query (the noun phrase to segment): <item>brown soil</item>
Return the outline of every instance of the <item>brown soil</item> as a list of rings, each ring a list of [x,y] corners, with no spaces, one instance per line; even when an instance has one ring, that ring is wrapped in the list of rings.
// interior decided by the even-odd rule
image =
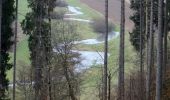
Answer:
[[[121,5],[120,1],[122,0],[109,0],[109,18],[112,20],[114,24],[119,25],[120,25],[120,18],[121,18],[120,16],[121,12],[120,14],[121,9]],[[104,15],[105,13],[105,0],[80,0],[81,2],[86,4],[90,7],[96,10]],[[133,23],[129,18],[131,14],[132,16],[132,12],[129,7],[130,7],[130,6],[129,2],[126,2],[125,5],[125,21],[126,19],[125,26],[127,31],[131,31],[133,27]]]

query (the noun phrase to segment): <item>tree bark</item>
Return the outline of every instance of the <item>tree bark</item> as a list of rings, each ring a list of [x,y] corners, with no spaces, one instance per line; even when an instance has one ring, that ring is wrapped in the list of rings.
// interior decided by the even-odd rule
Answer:
[[[2,25],[1,24],[2,24],[1,19],[2,21],[2,0],[0,0],[0,66],[1,68],[1,43],[2,45],[1,41],[2,43],[1,38],[2,33],[1,29]],[[2,86],[1,78],[0,80],[0,89],[1,91],[3,84]],[[2,95],[0,92],[0,97]]]
[[[52,92],[51,85],[52,87],[51,80],[51,59],[52,53],[51,55],[52,49],[51,43],[52,45],[51,40],[51,33],[52,29],[51,24],[51,14],[50,16],[51,10],[49,10],[54,8],[50,8],[51,4],[50,6],[50,0],[48,0],[48,13],[49,27],[49,35],[48,33],[49,37],[49,41],[48,42],[50,43],[47,43],[48,45],[47,49],[48,47],[47,55],[47,59],[48,73],[48,95],[49,93],[48,97],[49,95],[49,100],[52,100]]]
[[[119,84],[118,88],[119,88],[118,96],[118,100],[124,100],[124,41],[125,27],[125,0],[121,0],[121,22],[120,27],[121,25],[120,36],[120,42],[119,57],[119,81],[118,86]]]
[[[165,0],[164,14],[164,38],[163,43],[164,41],[164,46],[163,59],[164,59],[163,62],[163,74],[165,75],[167,67],[167,58],[168,60],[167,52],[168,54],[167,49],[167,40],[168,32],[167,27],[168,21],[167,23],[168,13],[168,9],[167,11],[168,7],[168,0]],[[164,75],[164,77],[163,80],[165,77]]]
[[[152,72],[152,68],[154,65],[153,56],[154,58],[154,40],[153,25],[153,9],[154,3],[153,5],[153,0],[151,0],[151,4],[150,19],[150,30],[149,34],[150,32],[149,42],[149,46],[148,61],[147,76],[146,91],[146,100],[151,100],[151,92],[150,94],[151,90],[151,77],[152,73],[150,72]]]
[[[158,5],[158,33],[157,48],[157,66],[156,81],[156,100],[161,100],[161,95],[162,89],[161,84],[162,86],[162,74],[163,60],[163,31],[162,27],[163,23],[162,25],[163,17],[162,19],[163,11],[162,13],[163,9],[163,0],[159,0]]]
[[[143,0],[140,0],[140,93],[139,91],[140,99],[143,100],[144,100],[144,95],[143,97],[144,92],[144,88],[143,75],[144,71],[143,64],[143,20],[144,22],[143,17],[143,13],[144,15],[143,10]]]
[[[17,47],[17,35],[18,29],[17,31],[18,27],[18,0],[16,0],[16,10],[15,17],[16,15],[15,24],[15,32],[14,39],[15,37],[14,42],[14,56],[13,69],[13,100],[15,100],[15,93],[16,89],[15,91],[16,76],[16,53],[17,49],[16,51]]]
[[[104,54],[104,100],[107,100],[107,95],[108,97],[107,93],[108,95],[107,91],[108,89],[107,88],[108,78],[107,80],[108,76],[108,71],[107,73],[108,67],[107,69],[108,65],[107,67],[108,61],[108,0],[105,0],[105,32],[106,30],[105,37],[105,44],[104,51],[105,49]]]
[[[108,77],[108,100],[111,100],[111,74],[109,74]]]
[[[1,66],[1,34],[2,36],[1,30],[1,26],[2,22],[1,24],[2,16],[2,0],[0,0],[0,68]]]

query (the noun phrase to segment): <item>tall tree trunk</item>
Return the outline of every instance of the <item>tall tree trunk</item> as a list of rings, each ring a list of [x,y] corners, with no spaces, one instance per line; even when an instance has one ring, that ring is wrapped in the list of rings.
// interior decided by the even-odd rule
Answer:
[[[129,86],[129,100],[133,100],[132,97],[133,93],[131,92],[133,91],[132,88],[132,77],[130,75]]]
[[[2,22],[1,24],[2,16],[2,0],[0,0],[0,69],[1,67],[1,43],[2,45],[1,37],[2,33],[1,29],[2,25],[1,26]],[[0,86],[3,86],[1,80],[0,78]],[[2,93],[0,93],[0,96],[2,96]],[[0,87],[0,91],[2,88],[3,87]]]
[[[45,100],[43,96],[43,92],[47,92],[45,91],[43,91],[43,84],[42,75],[43,65],[42,67],[43,59],[42,61],[43,56],[42,56],[43,54],[42,41],[43,43],[42,38],[42,8],[43,2],[39,0],[36,0],[36,11],[35,9],[36,17],[35,15],[36,19],[36,34],[35,32],[34,36],[37,40],[36,48],[33,49],[36,49],[35,54],[35,100]]]
[[[104,49],[105,47],[104,56],[104,100],[107,100],[107,82],[108,74],[107,70],[108,70],[107,66],[108,62],[108,0],[105,0],[105,32],[106,30],[105,37],[105,45]]]
[[[1,30],[1,26],[2,14],[2,0],[0,0],[0,68],[1,66],[1,34],[2,36]],[[0,85],[1,85],[1,84],[0,83]]]
[[[67,66],[63,66],[64,70],[65,77],[66,79],[68,84],[69,94],[71,98],[71,100],[77,100],[76,96],[75,96],[73,87],[71,82],[70,79],[68,72],[68,70]],[[67,62],[66,61],[66,63],[67,63]]]
[[[152,68],[154,65],[153,56],[154,58],[154,40],[153,25],[153,7],[154,5],[153,0],[151,0],[151,4],[150,19],[150,30],[149,34],[150,32],[149,42],[149,46],[148,61],[147,76],[146,91],[146,100],[151,100],[151,77],[152,73],[150,72],[152,72]]]
[[[108,100],[111,100],[111,74],[109,72],[108,79]]]
[[[148,68],[148,61],[149,47],[149,29],[148,31],[149,27],[149,16],[148,18],[149,12],[149,1],[151,0],[145,0],[145,6],[146,6],[145,10],[146,8],[145,12],[146,14],[145,19],[146,17],[145,21],[146,25],[145,29],[146,41],[146,62]]]
[[[121,0],[121,22],[120,27],[121,25],[120,36],[120,42],[119,57],[119,84],[118,82],[119,88],[118,86],[119,90],[118,95],[118,100],[124,100],[124,41],[125,27],[125,0]]]
[[[161,95],[162,89],[161,84],[162,86],[162,74],[163,60],[163,32],[162,25],[163,17],[162,19],[163,11],[162,13],[163,9],[163,0],[159,0],[158,5],[158,32],[157,47],[157,66],[156,81],[156,100],[161,100]]]
[[[165,75],[166,71],[167,65],[167,57],[168,59],[167,52],[167,38],[168,32],[167,27],[168,21],[167,23],[168,19],[167,21],[168,15],[168,9],[167,11],[168,7],[168,0],[165,0],[164,14],[164,41],[163,39],[164,43],[164,47],[163,58],[164,59],[163,62],[163,71],[164,73],[163,74]],[[165,76],[164,75],[164,77],[165,79]]]
[[[14,56],[13,69],[13,100],[15,100],[15,90],[16,92],[15,87],[16,83],[15,85],[16,81],[16,56],[17,42],[17,35],[18,29],[17,31],[18,27],[18,0],[16,0],[16,10],[15,17],[16,15],[15,24],[15,33],[14,38],[15,36],[14,43]]]
[[[51,17],[50,12],[51,14],[51,9],[54,9],[50,7],[51,5],[50,4],[50,0],[48,0],[48,13],[49,27],[49,33],[48,35],[49,37],[48,36],[49,40],[48,42],[50,43],[47,43],[48,45],[47,49],[48,47],[47,55],[47,59],[48,73],[48,88],[49,100],[52,100],[52,92],[51,85],[52,87],[51,80],[51,55],[52,57],[51,51],[52,53],[52,48],[51,43],[52,45],[51,40],[51,29],[52,31],[51,22]]]
[[[145,99],[143,98],[144,96],[143,97],[144,92],[144,88],[143,75],[144,71],[143,64],[143,37],[142,39],[143,35],[143,0],[140,0],[140,93],[139,91],[140,99],[143,100]]]

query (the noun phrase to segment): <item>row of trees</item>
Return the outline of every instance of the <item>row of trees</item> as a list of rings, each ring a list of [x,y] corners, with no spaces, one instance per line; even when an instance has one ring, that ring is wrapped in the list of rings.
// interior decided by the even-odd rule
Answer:
[[[33,77],[31,82],[29,83],[35,83],[30,87],[33,87],[34,97],[33,95],[32,99],[39,100],[53,100],[57,99],[59,100],[68,99],[77,100],[77,96],[76,96],[79,91],[78,86],[78,79],[74,72],[74,67],[79,61],[78,56],[79,55],[71,51],[72,50],[74,46],[74,42],[77,38],[76,29],[76,25],[73,24],[69,22],[62,20],[64,18],[58,19],[56,19],[57,17],[52,18],[53,13],[56,13],[52,10],[58,5],[59,1],[53,0],[28,0],[29,6],[32,10],[32,11],[28,13],[22,23],[23,30],[25,34],[29,35],[29,46],[31,58],[30,59],[32,63],[31,68],[33,72]],[[59,2],[63,4],[63,1]],[[25,84],[24,87],[28,87]]]
[[[31,8],[31,12],[27,13],[22,23],[22,27],[25,34],[29,35],[29,44],[31,64],[29,71],[23,70],[19,71],[20,86],[22,87],[17,88],[24,91],[25,99],[46,100],[50,100],[61,99],[59,100],[67,99],[78,100],[77,95],[79,92],[78,77],[78,73],[74,74],[74,67],[79,61],[79,55],[72,51],[74,45],[73,41],[77,40],[76,26],[62,20],[52,21],[51,14],[52,13],[56,3],[56,0],[28,0],[29,6]],[[170,27],[170,4],[168,0],[131,0],[131,7],[134,11],[134,15],[132,15],[130,19],[135,23],[134,28],[130,34],[130,40],[136,51],[140,60],[139,64],[140,64],[138,72],[133,72],[133,77],[130,73],[129,78],[125,78],[124,70],[125,56],[125,49],[124,45],[125,37],[125,0],[121,0],[120,42],[119,61],[119,73],[118,92],[117,99],[120,100],[159,100],[163,99],[164,100],[169,99],[169,96],[166,94],[163,95],[164,91],[167,90],[169,77],[166,76],[169,70],[168,65],[168,34]],[[0,3],[0,47],[0,62],[0,100],[3,100],[7,98],[6,93],[8,89],[8,81],[6,77],[6,72],[13,66],[9,62],[9,53],[8,51],[13,43],[15,43],[14,54],[14,84],[13,99],[15,100],[15,83],[16,47],[16,33],[15,36],[15,41],[10,40],[13,35],[12,30],[10,26],[15,18],[14,13],[14,0],[1,0]],[[104,68],[102,99],[105,100],[110,100],[111,89],[110,85],[111,81],[110,74],[108,74],[108,31],[109,33],[108,24],[108,0],[105,0],[105,5],[106,9],[105,20],[106,24],[105,45]],[[17,16],[18,11],[16,11],[16,20]],[[52,29],[53,27],[57,27],[57,29]],[[17,19],[16,21],[16,29],[17,27]],[[26,93],[28,90],[30,93]],[[17,2],[16,3],[16,9],[17,7]],[[15,32],[17,33],[17,28]],[[157,59],[155,60],[155,56]]]
[[[31,12],[27,13],[24,19],[21,24],[25,34],[29,35],[29,40],[28,38],[29,44],[30,54],[31,66],[25,66],[24,62],[19,62],[21,66],[26,68],[16,70],[16,54],[17,34],[18,12],[18,0],[14,1],[15,0],[1,0],[0,3],[0,45],[0,62],[1,60],[0,67],[0,100],[8,99],[8,88],[9,82],[6,75],[7,71],[11,69],[12,65],[9,61],[10,59],[9,54],[9,50],[14,43],[14,60],[13,89],[13,100],[17,99],[23,99],[28,100],[26,99],[45,100],[54,100],[57,98],[61,100],[70,98],[73,100],[77,100],[76,94],[79,92],[77,75],[74,75],[74,66],[79,62],[78,54],[71,51],[73,47],[73,41],[77,40],[76,29],[76,25],[58,19],[56,23],[52,18],[53,13],[53,9],[58,5],[67,6],[62,0],[57,1],[55,0],[28,0],[29,6],[31,8]],[[16,93],[16,89],[20,91],[21,95],[23,94],[25,95],[19,98],[15,95]],[[12,30],[11,23],[15,21],[15,30],[13,34]],[[16,2],[16,9],[14,8],[15,4]],[[16,72],[18,73],[17,78],[16,77]],[[74,58],[78,60],[71,60]],[[57,50],[57,53],[53,52]],[[14,36],[14,40],[12,39]]]
[[[139,69],[135,76],[134,71],[130,77],[127,81],[125,82],[129,84],[124,84],[125,80],[124,75],[124,41],[124,20],[125,16],[124,9],[125,4],[124,6],[125,1],[121,0],[121,5],[122,3],[121,10],[121,25],[120,40],[120,44],[119,75],[119,79],[118,100],[131,100],[164,100],[168,100],[169,97],[167,91],[166,91],[167,95],[162,93],[166,90],[164,88],[169,88],[167,87],[163,87],[164,85],[162,84],[170,84],[165,82],[168,80],[166,74],[167,74],[167,70],[169,70],[168,65],[168,44],[169,22],[170,8],[168,0],[162,1],[164,0],[131,0],[131,8],[134,12],[134,14],[129,18],[135,23],[134,28],[130,34],[130,38],[131,42],[138,54],[140,59],[140,64]],[[157,57],[156,61],[155,57]],[[153,83],[156,82],[156,84]],[[156,51],[156,56],[155,54]]]

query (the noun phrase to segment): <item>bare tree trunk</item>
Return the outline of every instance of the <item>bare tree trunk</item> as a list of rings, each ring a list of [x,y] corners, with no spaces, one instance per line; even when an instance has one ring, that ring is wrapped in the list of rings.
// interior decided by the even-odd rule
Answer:
[[[145,3],[146,7],[146,20],[145,21],[146,25],[145,29],[146,41],[146,63],[148,68],[148,60],[149,56],[148,58],[149,50],[149,30],[148,29],[150,24],[149,23],[149,16],[148,18],[149,12],[148,10],[149,6],[149,1],[151,0],[145,0],[146,5]]]
[[[151,4],[150,19],[150,30],[149,45],[149,49],[148,60],[148,64],[147,68],[148,66],[147,71],[147,78],[146,82],[147,80],[146,85],[146,100],[151,100],[151,77],[152,73],[150,72],[152,72],[152,68],[154,65],[153,56],[154,58],[154,40],[153,25],[153,7],[154,5],[153,0],[151,0]]]
[[[161,100],[161,95],[162,89],[161,84],[162,86],[162,74],[163,60],[163,31],[162,27],[163,23],[162,25],[163,17],[162,19],[163,12],[162,14],[163,8],[163,0],[159,0],[158,5],[158,32],[157,47],[157,66],[156,81],[156,100]]]
[[[105,45],[104,49],[105,47],[104,56],[104,100],[107,100],[107,93],[108,95],[107,90],[107,84],[108,80],[107,82],[108,75],[108,71],[107,73],[108,67],[107,69],[108,59],[108,0],[105,0],[105,25],[106,23],[105,27],[106,25],[105,29],[106,33],[105,34]]]
[[[16,15],[15,26],[15,33],[14,37],[15,35],[14,46],[14,56],[13,69],[13,100],[15,100],[15,93],[16,89],[15,91],[16,76],[16,53],[17,49],[16,51],[17,47],[17,35],[18,29],[17,31],[18,27],[18,0],[16,0],[16,10],[15,17]]]
[[[1,68],[1,44],[2,44],[1,35],[2,35],[1,27],[3,26],[1,25],[2,24],[2,0],[0,0],[0,68]],[[2,90],[2,86],[4,86],[2,85],[2,80],[0,79],[0,90]],[[0,93],[0,96],[2,96],[2,93]],[[0,77],[1,78],[1,77]]]
[[[131,92],[133,91],[132,88],[133,87],[132,84],[132,77],[130,75],[130,79],[129,83],[130,81],[129,86],[129,92],[130,90],[129,95],[130,100],[134,100],[132,98],[133,93]]]
[[[165,0],[165,4],[164,13],[164,38],[163,43],[164,41],[164,46],[163,59],[164,59],[163,62],[163,76],[164,74],[165,75],[167,67],[167,58],[168,60],[167,51],[167,38],[168,32],[167,27],[168,21],[167,23],[168,13],[168,9],[167,11],[168,7],[167,4],[168,6],[168,0]],[[164,75],[164,78],[163,79],[166,77]]]
[[[51,17],[50,12],[51,14],[50,8],[51,10],[50,5],[51,7],[50,2],[50,0],[48,0],[48,13],[49,27],[49,40],[50,38],[49,42],[48,47],[49,45],[48,49],[47,53],[48,51],[48,55],[47,59],[48,57],[47,61],[48,65],[47,63],[48,67],[48,88],[49,96],[49,100],[52,100],[52,92],[51,85],[52,87],[51,80],[51,59],[50,59],[52,55],[51,52],[52,52],[51,43],[52,45],[51,40],[51,29],[52,31],[51,24]]]
[[[149,13],[148,15],[149,12],[148,11],[149,6],[147,5],[149,4],[148,0],[146,0],[146,33],[145,33],[147,38],[147,42],[146,46],[147,48],[146,53],[147,51],[146,55],[147,59],[146,57],[147,70],[146,81],[146,100],[148,100],[149,94],[149,82],[148,78],[149,80],[148,75],[149,77],[148,73],[149,75],[149,63],[148,65],[149,61],[149,39],[150,35],[149,37],[148,26],[149,26],[148,21],[149,21],[148,18]]]
[[[0,68],[1,66],[1,43],[2,45],[1,40],[1,34],[2,36],[1,30],[1,26],[2,22],[1,24],[2,16],[2,0],[0,0]],[[1,84],[0,84],[0,86],[3,86]],[[0,93],[0,95],[1,95],[1,94]],[[1,87],[0,87],[0,88],[1,88]]]
[[[144,95],[143,97],[144,92],[144,88],[143,75],[144,71],[143,64],[143,37],[142,39],[143,35],[142,36],[143,32],[143,0],[140,0],[140,85],[139,83],[140,87],[140,93],[139,91],[140,99],[143,100],[144,100]]]
[[[124,100],[124,41],[125,27],[125,0],[121,0],[121,22],[120,27],[121,25],[120,36],[120,43],[119,58],[119,84],[118,82],[119,88],[118,86],[119,90],[118,95],[118,100]]]
[[[71,100],[77,100],[76,96],[75,96],[73,87],[71,82],[70,79],[68,72],[68,69],[66,65],[67,65],[66,62],[67,64],[66,60],[64,63],[65,63],[63,66],[65,77],[67,81],[69,90],[69,94],[71,98]]]
[[[111,74],[109,74],[108,77],[108,100],[111,100]]]

